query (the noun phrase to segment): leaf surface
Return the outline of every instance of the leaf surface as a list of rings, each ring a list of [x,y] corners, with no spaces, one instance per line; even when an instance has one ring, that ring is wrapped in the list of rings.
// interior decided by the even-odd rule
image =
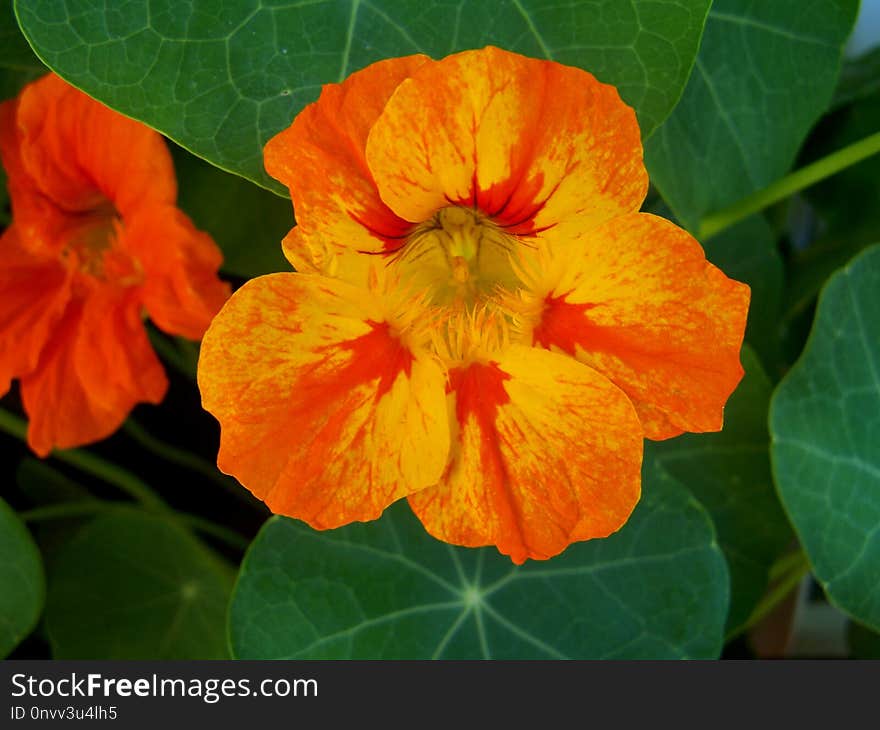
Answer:
[[[728,598],[728,574],[706,513],[673,478],[654,473],[630,521],[612,537],[573,545],[550,561],[531,561],[518,568],[492,548],[462,549],[430,538],[404,502],[390,507],[380,520],[321,533],[287,517],[272,517],[256,538],[243,563],[230,611],[230,633],[234,655],[240,658],[554,658],[715,657],[720,651]]]

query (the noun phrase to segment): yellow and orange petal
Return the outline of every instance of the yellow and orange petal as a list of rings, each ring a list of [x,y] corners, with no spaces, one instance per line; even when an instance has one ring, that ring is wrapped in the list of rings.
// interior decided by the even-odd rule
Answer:
[[[647,190],[639,128],[633,110],[622,102],[615,88],[599,82],[586,71],[489,47],[478,51],[466,51],[422,66],[399,85],[370,131],[365,155],[384,202],[401,217],[414,223],[426,220],[439,208],[450,204],[475,207],[512,233],[524,235],[561,226],[574,217],[583,229],[619,213],[637,210]]]
[[[218,466],[234,476],[277,513],[295,517],[321,529],[377,518],[392,501],[437,482],[446,463],[449,445],[445,403],[444,375],[438,364],[414,346],[378,295],[330,278],[293,273],[264,276],[249,282],[232,296],[213,322],[203,342],[199,365],[199,383],[204,407],[220,421],[222,429]]]
[[[97,287],[88,296],[71,300],[42,351],[36,369],[21,377],[21,393],[25,410],[29,418],[27,441],[36,454],[44,457],[54,448],[64,449],[105,438],[118,429],[134,405],[141,402],[158,403],[164,396],[168,385],[164,371],[149,342],[141,319],[139,302],[131,292]]]
[[[291,126],[271,139],[265,148],[265,165],[268,173],[289,187],[297,218],[297,225],[284,240],[285,254],[297,270],[324,273],[315,262],[326,245],[337,246],[342,242],[355,250],[375,252],[398,247],[411,226],[392,212],[380,198],[364,156],[368,133],[383,110],[388,99],[400,82],[427,61],[426,57],[417,55],[379,62],[349,76],[343,83],[325,85],[318,101],[306,107],[296,118]]]
[[[222,422],[221,464],[275,510],[322,528],[375,517],[392,501],[405,495],[429,532],[442,540],[469,546],[495,545],[517,563],[554,556],[576,541],[606,536],[624,524],[639,497],[642,438],[720,429],[725,402],[743,374],[739,359],[749,291],[707,263],[698,242],[672,224],[637,212],[648,187],[636,117],[614,90],[584,71],[487,47],[434,61],[420,57],[383,61],[334,86],[266,146],[266,170],[290,187],[299,224],[283,243],[294,266],[312,275],[252,282],[228,304],[209,332],[200,369],[205,404]],[[387,418],[391,381],[415,416]],[[419,453],[424,468],[417,474],[403,467]],[[294,422],[307,434],[302,442],[288,438]],[[416,362],[436,369],[430,377],[416,376]],[[408,298],[417,305],[404,317],[400,305]],[[431,451],[432,436],[442,439],[443,449]]]
[[[632,401],[641,416],[647,438],[661,439],[687,432],[719,431],[722,427],[724,404],[743,376],[739,355],[744,334],[750,295],[748,286],[730,278],[706,260],[700,244],[684,230],[661,218],[647,214],[633,214],[616,218],[582,236],[534,266],[531,284],[537,305],[531,316],[533,344],[572,355],[612,380]]]
[[[638,417],[626,396],[605,378],[570,358],[533,348],[512,345],[494,361],[470,363],[450,371],[453,419],[452,456],[450,467],[438,485],[409,496],[409,503],[431,535],[448,542],[472,547],[494,545],[516,563],[552,557],[574,542],[610,535],[625,523],[639,498],[642,440]]]

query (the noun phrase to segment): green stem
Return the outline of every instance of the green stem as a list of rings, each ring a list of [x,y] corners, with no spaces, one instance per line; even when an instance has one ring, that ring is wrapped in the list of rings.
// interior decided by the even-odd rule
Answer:
[[[788,175],[772,183],[768,186],[722,210],[705,217],[699,227],[698,238],[704,241],[736,223],[763,209],[851,166],[875,154],[880,152],[880,132],[877,132]]]
[[[771,577],[776,571],[778,580],[758,604],[753,611],[745,627],[746,630],[757,624],[773,611],[778,605],[782,603],[799,584],[808,573],[810,569],[809,563],[803,551],[798,552],[783,558],[770,570]],[[776,567],[783,563],[786,563],[784,571]]]
[[[122,427],[131,437],[148,450],[167,461],[174,463],[199,473],[215,481],[225,481],[223,475],[208,463],[191,453],[166,443],[153,436],[133,419],[129,418]]]
[[[770,582],[774,582],[790,572],[797,569],[806,564],[806,555],[801,548],[780,557],[771,566],[768,572],[768,577]]]
[[[198,342],[178,336],[175,339],[175,345],[182,360],[194,377],[197,377],[198,363],[200,351],[200,346]]]
[[[232,495],[251,506],[255,504],[249,493],[240,486],[234,479],[223,474],[214,466],[193,454],[164,442],[153,436],[133,419],[129,418],[124,425],[124,430],[134,439],[144,447],[166,461],[176,464],[207,477]]]
[[[192,363],[177,345],[171,342],[161,333],[151,327],[147,330],[152,345],[162,358],[166,362],[195,383],[197,379],[196,370]]]
[[[46,506],[22,512],[18,516],[25,522],[38,522],[89,516],[116,508],[117,503],[94,500],[88,500],[79,502],[65,503]],[[159,514],[164,518],[180,523],[184,526],[220,540],[242,552],[246,551],[249,542],[235,531],[206,519],[192,514],[167,510],[162,510]]]
[[[128,471],[86,451],[75,449],[52,451],[51,457],[72,465],[80,470],[98,477],[134,498],[143,508],[179,522],[203,533],[217,538],[242,551],[247,549],[249,542],[237,532],[198,516],[173,510],[143,482]],[[88,515],[113,507],[112,503],[95,501],[53,505],[24,512],[20,516],[26,521],[36,521]],[[26,441],[27,426],[23,420],[0,407],[0,430],[18,438]]]
[[[250,544],[248,540],[235,531],[218,524],[211,521],[189,513],[175,512],[173,515],[177,520],[194,529],[204,534],[218,539],[226,543],[235,549],[245,552]]]
[[[50,520],[72,518],[92,515],[110,508],[112,504],[96,500],[85,500],[85,501],[56,504],[33,509],[19,513],[19,517],[26,522],[38,522]]]
[[[147,485],[132,473],[89,452],[77,449],[55,451],[51,452],[52,457],[69,464],[87,473],[91,474],[120,489],[145,507],[152,509],[162,510],[167,508],[165,502]]]
[[[147,485],[132,473],[89,452],[77,449],[51,451],[51,457],[71,465],[84,472],[91,474],[116,487],[146,507],[160,510],[166,508],[165,502]],[[20,439],[26,441],[27,427],[24,421],[8,411],[0,408],[0,430]]]
[[[27,426],[24,420],[5,410],[0,407],[0,430],[8,434],[21,440],[25,441],[27,436]]]

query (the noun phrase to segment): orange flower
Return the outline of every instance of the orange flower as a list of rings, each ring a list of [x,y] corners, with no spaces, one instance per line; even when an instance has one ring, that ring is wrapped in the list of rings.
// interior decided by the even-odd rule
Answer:
[[[175,207],[176,183],[170,154],[161,137],[154,131],[107,108],[50,74],[27,86],[17,99],[0,104],[0,153],[7,174],[14,221],[0,239],[0,396],[9,389],[11,378],[19,377],[24,408],[29,416],[28,443],[42,457],[52,449],[72,447],[103,438],[117,429],[137,402],[159,403],[168,388],[165,373],[150,345],[143,324],[144,310],[164,331],[198,339],[229,294],[228,286],[216,277],[222,256],[209,236],[196,230],[189,219]]]
[[[232,297],[210,327],[203,344],[199,376],[204,406],[222,422],[219,467],[237,478],[274,510],[323,528],[377,518],[388,504],[404,496],[432,536],[467,546],[494,545],[517,562],[554,556],[572,542],[610,535],[625,522],[639,498],[643,434],[654,439],[721,428],[723,405],[742,376],[739,355],[749,299],[748,288],[711,266],[693,237],[662,218],[637,212],[648,187],[636,117],[613,89],[581,70],[489,48],[434,60],[416,56],[377,63],[331,86],[265,147],[266,169],[290,188],[298,223],[284,241],[286,256],[301,273],[272,275],[251,281]]]

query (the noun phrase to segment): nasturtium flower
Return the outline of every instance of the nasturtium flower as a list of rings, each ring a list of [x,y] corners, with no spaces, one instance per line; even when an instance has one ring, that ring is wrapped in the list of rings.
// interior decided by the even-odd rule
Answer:
[[[20,380],[22,402],[29,417],[28,442],[37,455],[46,455],[53,448],[68,448],[104,438],[118,428],[136,403],[159,403],[167,390],[167,377],[149,342],[143,321],[145,312],[165,332],[198,340],[229,294],[229,287],[216,276],[222,257],[210,236],[197,230],[176,205],[176,180],[170,154],[160,134],[103,106],[51,73],[25,87],[17,98],[0,104],[0,153],[7,177],[13,220],[0,239],[0,393],[6,394],[14,377]]]
[[[295,272],[257,278],[235,293],[214,321],[203,342],[199,376],[204,405],[222,423],[218,466],[238,479],[273,510],[322,529],[377,518],[392,501],[405,497],[430,534],[464,546],[494,545],[516,563],[555,556],[573,542],[610,535],[626,521],[639,497],[643,439],[721,429],[724,403],[743,375],[739,359],[750,291],[707,262],[698,241],[666,219],[638,212],[648,186],[636,116],[613,89],[582,70],[489,47],[434,60],[418,56],[382,61],[330,86],[264,149],[267,171],[289,187],[298,223],[282,243]]]

